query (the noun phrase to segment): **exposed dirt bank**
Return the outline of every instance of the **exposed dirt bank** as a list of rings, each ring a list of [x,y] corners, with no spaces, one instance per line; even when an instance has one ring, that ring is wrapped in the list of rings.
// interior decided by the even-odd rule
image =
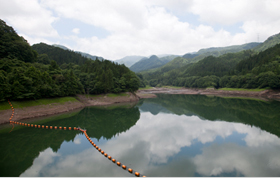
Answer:
[[[154,89],[140,90],[137,92],[140,94],[153,94],[157,93],[176,94],[180,94],[199,95],[197,94],[204,95],[209,95],[222,96],[239,97],[243,97],[258,98],[268,100],[266,99],[271,99],[280,100],[280,91],[272,90],[266,90],[257,92],[255,91],[228,91],[212,89],[195,89],[181,88],[177,89],[169,88],[152,88]]]
[[[227,96],[236,97],[244,97],[257,98],[265,100],[270,99],[280,100],[280,91],[269,90],[265,90],[260,92],[246,91],[227,91],[211,89],[192,89],[182,88],[178,89],[168,88],[152,88],[154,89],[140,90],[133,94],[128,92],[122,95],[113,97],[109,97],[106,95],[101,95],[88,97],[85,95],[77,95],[77,102],[67,102],[63,104],[54,103],[47,105],[42,105],[20,108],[15,108],[15,114],[13,118],[14,121],[25,119],[51,115],[66,112],[80,108],[88,106],[96,106],[109,105],[119,103],[131,102],[135,102],[142,98],[151,98],[156,97],[156,93],[176,94],[203,95]],[[0,111],[0,124],[8,123],[10,117],[12,113],[12,109]]]
[[[88,106],[98,106],[115,104],[117,103],[134,102],[138,101],[140,98],[144,98],[150,96],[155,97],[155,95],[147,94],[141,94],[137,95],[127,92],[120,96],[113,97],[109,97],[106,95],[101,95],[90,97],[88,97],[84,95],[77,95],[76,99],[79,101],[73,102],[68,102],[61,104],[57,103],[53,103],[48,105],[42,105],[20,108],[15,108],[14,111],[15,112],[14,116],[11,120],[17,121],[19,120],[32,118],[52,115],[70,111]],[[9,123],[9,119],[12,113],[11,109],[7,110],[4,110],[0,111],[0,124]]]

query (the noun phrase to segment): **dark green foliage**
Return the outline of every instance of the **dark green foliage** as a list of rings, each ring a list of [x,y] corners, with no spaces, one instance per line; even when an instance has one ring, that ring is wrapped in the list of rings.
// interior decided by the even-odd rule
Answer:
[[[157,56],[153,55],[149,58],[146,58],[142,59],[131,66],[130,69],[131,70],[135,72],[139,72],[150,69],[157,68],[164,65],[165,64],[169,62],[169,60],[164,58],[162,59],[164,60],[159,59]]]
[[[27,62],[35,62],[37,58],[37,54],[30,46],[24,38],[19,36],[18,35],[14,30],[13,28],[7,25],[4,21],[0,19],[0,58],[6,58],[13,59],[15,58],[22,61]]]
[[[265,51],[265,50],[274,46],[275,46],[275,45],[280,43],[280,33],[279,33],[277,34],[276,34],[270,37],[265,41],[259,45],[253,48],[254,51],[258,52]]]
[[[280,44],[254,55],[254,51],[246,50],[236,53],[228,53],[219,57],[209,56],[195,63],[190,63],[179,68],[175,68],[171,70],[168,70],[166,65],[158,69],[154,72],[145,72],[141,73],[151,86],[166,85],[183,86],[193,88],[202,88],[213,87],[217,88],[221,87],[238,88],[269,88],[276,89],[280,88]],[[178,60],[180,65],[182,58],[176,58],[171,62],[175,64]]]
[[[84,64],[88,59],[85,57],[84,57],[79,53],[77,53],[73,51],[61,49],[61,48],[49,45],[42,43],[38,44],[36,44],[31,47],[35,50],[36,50],[39,55],[46,54],[47,54],[49,58],[57,62],[58,65],[62,65],[64,63],[72,63],[80,65]]]
[[[116,64],[107,60],[93,60],[83,57],[79,54],[72,51],[66,50],[45,44],[41,43],[33,46],[38,52],[34,51],[25,40],[17,35],[13,28],[8,26],[1,19],[0,34],[0,90],[0,101],[7,99],[17,100],[24,99],[35,99],[51,97],[73,96],[77,94],[86,93],[92,93],[90,94],[101,93],[114,92],[116,93],[128,91],[134,92],[139,88],[140,80],[136,75],[123,65]]]

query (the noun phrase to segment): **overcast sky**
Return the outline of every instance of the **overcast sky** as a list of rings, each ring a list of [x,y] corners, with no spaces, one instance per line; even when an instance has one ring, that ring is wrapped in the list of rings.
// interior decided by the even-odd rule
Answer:
[[[71,49],[89,53],[93,55],[97,55],[112,60],[119,59],[125,56],[134,55],[148,56],[154,54],[173,54],[182,55],[189,52],[195,52],[202,48],[217,47],[242,44],[252,42],[262,42],[270,36],[280,32],[280,0],[0,0],[0,18],[15,29],[19,35],[23,36],[31,45],[36,43],[43,42],[50,44],[58,44],[63,45]]]

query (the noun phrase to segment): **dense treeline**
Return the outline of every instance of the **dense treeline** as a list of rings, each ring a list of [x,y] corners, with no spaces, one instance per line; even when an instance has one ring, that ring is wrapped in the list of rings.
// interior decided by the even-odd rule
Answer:
[[[68,50],[65,50],[44,44],[33,45],[40,48],[40,54],[33,50],[23,37],[19,37],[12,27],[7,26],[5,22],[1,20],[0,23],[0,93],[0,101],[7,99],[11,99],[15,100],[22,99],[35,99],[51,97],[68,96],[84,93],[95,94],[112,92],[116,93],[128,91],[134,92],[139,88],[140,82],[139,77],[133,72],[123,65],[119,65],[107,60],[93,60],[82,57],[81,55]],[[46,53],[41,53],[43,51]]]
[[[181,86],[193,88],[202,88],[213,87],[218,88],[222,87],[241,88],[271,88],[275,89],[280,88],[280,43],[271,48],[257,54],[250,50],[246,50],[238,53],[230,53],[217,57],[209,56],[196,63],[188,64],[178,69],[171,70],[164,73],[159,72],[153,73],[143,73],[143,76],[146,81],[146,84],[153,86],[170,85],[177,86]]]
[[[88,58],[82,56],[82,54],[74,52],[75,51],[65,50],[58,47],[53,46],[42,43],[39,44],[35,44],[31,47],[40,55],[43,55],[44,57],[47,53],[48,58],[53,60],[57,62],[58,65],[61,65],[65,63],[72,63],[80,65],[84,64],[88,59]],[[42,57],[39,56],[40,61]],[[46,59],[45,59],[44,63],[46,63]],[[42,59],[47,58],[45,57]]]

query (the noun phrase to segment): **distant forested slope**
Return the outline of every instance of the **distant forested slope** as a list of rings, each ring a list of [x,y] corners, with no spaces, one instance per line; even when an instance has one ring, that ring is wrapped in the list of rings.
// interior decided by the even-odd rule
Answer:
[[[210,56],[203,59],[196,63],[192,63],[176,69],[174,69],[164,73],[143,73],[143,76],[146,81],[146,83],[152,86],[169,85],[190,87],[199,88],[213,87],[218,88],[222,87],[243,88],[280,88],[280,44],[279,44],[257,54],[251,50],[247,50],[237,53],[229,53],[218,57]]]

